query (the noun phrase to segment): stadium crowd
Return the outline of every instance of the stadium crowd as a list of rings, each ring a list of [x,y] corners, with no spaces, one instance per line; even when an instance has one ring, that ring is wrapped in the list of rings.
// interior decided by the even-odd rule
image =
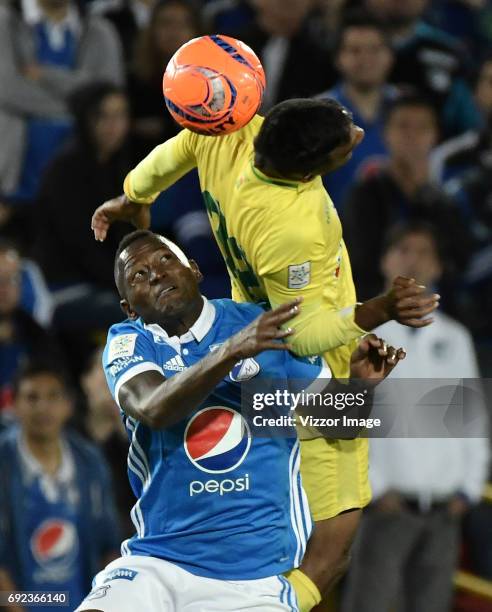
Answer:
[[[95,242],[89,220],[98,205],[122,192],[123,179],[139,159],[179,131],[164,106],[161,81],[167,61],[182,44],[197,35],[220,32],[243,40],[257,52],[266,71],[267,85],[262,111],[291,97],[331,97],[344,104],[366,135],[348,163],[323,180],[341,217],[359,300],[381,293],[396,275],[411,275],[441,294],[441,310],[429,330],[382,330],[404,336],[391,342],[407,347],[409,358],[398,376],[412,378],[491,378],[492,365],[492,3],[485,0],[0,0],[0,426],[4,429],[0,443],[0,590],[65,590],[81,601],[95,572],[118,553],[119,542],[133,532],[129,517],[134,500],[126,475],[127,438],[103,375],[101,353],[109,326],[123,319],[113,275],[114,256],[120,239],[132,228],[116,223],[104,243]],[[378,440],[372,450],[374,500],[366,514],[340,601],[332,606],[344,612],[389,612],[396,600],[407,612],[492,611],[492,600],[460,595],[451,603],[453,575],[459,563],[474,574],[492,581],[492,506],[480,500],[489,477],[487,436],[481,439],[461,440]],[[209,299],[230,296],[229,280],[209,226],[195,171],[161,195],[152,209],[152,228],[174,240],[199,264],[204,276],[202,291]],[[24,610],[12,604],[10,612]]]

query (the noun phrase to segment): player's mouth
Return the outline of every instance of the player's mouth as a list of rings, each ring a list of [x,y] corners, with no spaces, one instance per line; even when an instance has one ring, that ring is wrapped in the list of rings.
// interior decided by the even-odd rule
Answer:
[[[165,299],[169,296],[169,294],[176,290],[176,287],[174,286],[170,286],[161,290],[158,295],[158,300]]]

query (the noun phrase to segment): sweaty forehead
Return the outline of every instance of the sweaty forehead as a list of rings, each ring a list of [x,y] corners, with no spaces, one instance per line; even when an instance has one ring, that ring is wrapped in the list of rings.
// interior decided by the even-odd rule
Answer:
[[[138,260],[142,256],[156,251],[164,246],[157,238],[157,236],[152,236],[148,237],[144,237],[136,240],[127,246],[120,254],[118,259],[120,264],[124,268]]]
[[[132,243],[122,251],[117,261],[125,270],[139,260],[140,256],[144,256],[155,252],[163,248],[165,248],[172,252],[183,265],[189,267],[189,261],[181,249],[171,241],[160,235],[152,235],[154,236],[144,237]]]

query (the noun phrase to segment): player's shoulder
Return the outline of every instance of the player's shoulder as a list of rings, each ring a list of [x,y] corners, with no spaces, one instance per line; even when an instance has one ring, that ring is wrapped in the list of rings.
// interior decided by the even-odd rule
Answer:
[[[142,337],[152,339],[152,334],[146,329],[139,319],[135,321],[128,319],[112,325],[108,331],[106,346],[103,359],[109,363],[119,358],[129,356],[133,354],[138,337]]]
[[[195,133],[186,129],[182,131],[186,134],[183,137],[204,151],[210,150],[216,148],[221,148],[235,147],[241,143],[252,146],[254,140],[260,129],[264,119],[260,115],[255,115],[245,126],[240,129],[224,135],[213,136]]]
[[[245,325],[252,321],[268,309],[266,303],[255,304],[247,302],[241,303],[230,299],[224,298],[225,299],[212,300],[212,302],[221,314],[221,323],[227,323],[232,326],[236,323]]]

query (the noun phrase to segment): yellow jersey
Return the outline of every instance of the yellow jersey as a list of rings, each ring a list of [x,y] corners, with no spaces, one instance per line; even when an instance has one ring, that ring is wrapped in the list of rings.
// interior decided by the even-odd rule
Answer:
[[[302,355],[321,354],[350,343],[365,332],[354,322],[355,294],[348,254],[343,241],[341,225],[337,212],[319,177],[307,182],[296,182],[269,178],[254,166],[254,139],[260,128],[263,119],[257,115],[247,126],[231,134],[218,137],[204,136],[185,130],[156,148],[130,172],[125,181],[124,192],[131,201],[149,204],[163,191],[192,169],[197,168],[206,208],[215,237],[226,263],[231,280],[233,300],[254,302],[267,301],[273,307],[299,296],[304,296],[300,314],[294,321],[296,332],[292,339],[295,352]],[[348,358],[353,347],[346,347],[326,357],[336,377],[348,377]]]

